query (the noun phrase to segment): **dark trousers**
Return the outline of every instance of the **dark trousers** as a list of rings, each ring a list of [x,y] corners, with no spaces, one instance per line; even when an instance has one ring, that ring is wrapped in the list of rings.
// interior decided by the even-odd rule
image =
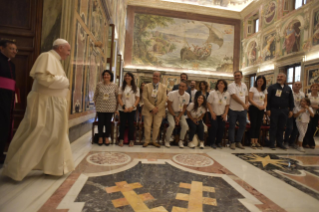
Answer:
[[[230,143],[239,142],[241,142],[242,138],[246,128],[247,118],[247,112],[246,110],[242,111],[234,111],[230,109],[229,108],[228,117],[229,125],[229,129],[228,133],[229,135],[229,139]],[[237,133],[236,140],[235,137],[235,133],[236,121],[238,121],[239,125],[239,127]]]
[[[284,140],[284,142],[290,144],[288,145],[292,145],[295,141],[298,134],[298,130],[296,124],[296,119],[293,117],[287,119],[285,135]]]
[[[99,112],[97,113],[98,117],[98,130],[99,138],[103,138],[104,137],[103,132],[103,128],[105,125],[105,136],[108,138],[110,136],[111,126],[111,119],[113,115],[113,113],[105,113]]]
[[[277,146],[279,147],[283,145],[283,136],[284,128],[286,124],[288,116],[289,110],[288,112],[288,108],[284,109],[279,109],[273,108],[271,109],[270,124],[270,129],[269,133],[270,141],[270,147],[274,147],[275,145],[275,141],[277,141]]]
[[[200,122],[196,125],[191,119],[187,119],[187,120],[189,127],[189,141],[192,141],[195,134],[197,134],[198,137],[200,141],[204,141],[204,127],[202,121],[198,121]]]
[[[315,114],[315,116],[309,120],[311,121],[309,122],[307,131],[303,141],[303,146],[309,145],[310,147],[315,146],[314,136],[315,130],[316,132],[316,128],[318,125],[318,121],[319,117],[318,114]]]
[[[4,150],[7,142],[8,142],[10,135],[11,124],[10,113],[4,111],[0,111],[0,157],[4,156],[3,155]]]
[[[256,107],[252,105],[249,108],[250,126],[250,138],[254,139],[258,139],[259,138],[260,130],[262,123],[264,112],[264,110],[260,110]]]
[[[221,143],[223,136],[225,128],[225,121],[223,121],[222,116],[216,116],[216,120],[210,119],[211,126],[209,130],[209,145],[217,144]]]
[[[128,124],[129,132],[128,137],[130,142],[131,141],[134,140],[134,130],[135,132],[134,123],[136,111],[128,112],[125,113],[125,112],[120,111],[120,131],[119,129],[120,133],[119,139],[121,140],[125,139],[124,138],[125,129]],[[126,124],[127,122],[127,125]]]

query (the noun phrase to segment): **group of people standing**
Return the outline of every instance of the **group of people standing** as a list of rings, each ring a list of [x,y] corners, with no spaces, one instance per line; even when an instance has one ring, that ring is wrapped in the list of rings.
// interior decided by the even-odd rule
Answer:
[[[153,72],[152,83],[142,83],[139,89],[132,73],[125,73],[123,84],[120,88],[112,82],[114,77],[112,71],[106,70],[102,73],[103,80],[97,84],[94,96],[94,101],[98,117],[98,145],[104,144],[109,145],[111,119],[116,112],[120,117],[120,128],[119,145],[123,147],[125,127],[129,129],[128,137],[130,146],[134,146],[134,122],[137,110],[141,114],[144,124],[144,148],[151,144],[161,147],[157,141],[162,122],[166,115],[169,126],[166,131],[165,146],[170,147],[171,137],[176,126],[180,125],[179,147],[183,148],[187,131],[189,135],[188,147],[195,148],[194,135],[198,137],[200,148],[204,148],[204,136],[205,120],[210,118],[210,123],[208,144],[213,148],[222,147],[221,143],[227,120],[229,124],[229,141],[231,149],[239,148],[244,149],[241,143],[247,124],[247,111],[251,122],[250,128],[251,148],[262,147],[258,142],[260,128],[265,110],[270,119],[270,149],[280,148],[286,149],[292,146],[303,152],[303,147],[315,148],[314,135],[318,125],[319,97],[317,84],[310,85],[311,92],[306,96],[301,90],[301,82],[295,82],[291,89],[286,83],[286,75],[282,73],[278,74],[276,83],[266,88],[266,78],[259,75],[250,91],[242,81],[243,76],[241,71],[234,72],[234,81],[228,85],[226,81],[222,79],[218,80],[214,90],[209,92],[207,82],[203,81],[199,84],[200,90],[196,91],[195,87],[196,83],[192,80],[190,88],[187,84],[188,74],[181,74],[181,82],[174,86],[173,90],[167,94],[166,86],[161,83],[161,72]],[[28,95],[25,115],[10,144],[6,157],[3,154],[3,148],[12,135],[12,117],[15,100],[15,67],[11,60],[17,54],[17,47],[13,42],[6,40],[0,42],[0,125],[0,147],[1,159],[5,159],[3,168],[2,174],[10,177],[15,180],[20,181],[33,169],[42,170],[46,174],[60,176],[74,170],[74,166],[68,132],[68,117],[67,100],[70,84],[61,63],[70,55],[71,47],[65,39],[58,39],[54,41],[52,50],[42,53],[35,62],[30,73],[34,81],[31,91]],[[299,132],[298,143],[294,144],[297,134],[297,128]],[[236,127],[238,132],[235,138]],[[285,138],[282,137],[285,129]]]
[[[315,148],[313,136],[317,126],[318,118],[316,111],[319,105],[318,90],[318,84],[311,85],[311,91],[307,99],[301,90],[301,82],[295,82],[291,89],[286,83],[286,75],[282,73],[278,74],[276,83],[267,88],[265,76],[258,76],[253,86],[248,90],[246,84],[242,82],[243,74],[239,71],[234,72],[234,82],[229,84],[223,79],[218,80],[214,89],[209,92],[207,82],[203,81],[199,83],[199,90],[195,90],[196,82],[192,80],[189,87],[187,83],[188,77],[185,73],[180,75],[181,79],[180,83],[174,86],[172,91],[167,92],[166,87],[160,82],[161,76],[160,72],[154,72],[152,82],[147,84],[143,83],[139,89],[135,83],[134,75],[128,71],[124,77],[123,85],[119,88],[112,82],[113,74],[107,70],[102,73],[104,81],[98,84],[95,92],[94,99],[99,120],[99,145],[111,143],[108,139],[110,133],[112,113],[118,113],[120,117],[120,126],[119,145],[123,146],[125,128],[128,126],[129,147],[134,145],[134,121],[138,111],[143,115],[145,136],[144,148],[150,144],[161,147],[157,141],[162,121],[166,116],[168,124],[164,145],[169,148],[172,141],[172,133],[177,134],[176,126],[180,126],[179,140],[178,144],[180,148],[184,147],[186,134],[188,131],[188,147],[193,148],[198,145],[193,141],[196,134],[199,141],[199,147],[204,149],[204,133],[206,126],[206,118],[210,119],[210,126],[208,130],[208,144],[213,148],[222,148],[221,144],[224,134],[226,124],[228,121],[228,137],[231,149],[243,148],[242,139],[247,127],[247,120],[250,119],[250,136],[252,148],[263,148],[258,141],[261,127],[265,113],[270,117],[270,148],[274,150],[278,147],[286,150],[291,146],[303,152],[303,147]],[[299,130],[298,145],[294,142],[296,137]],[[103,126],[105,126],[106,131],[103,135]],[[310,122],[308,131],[308,122]]]

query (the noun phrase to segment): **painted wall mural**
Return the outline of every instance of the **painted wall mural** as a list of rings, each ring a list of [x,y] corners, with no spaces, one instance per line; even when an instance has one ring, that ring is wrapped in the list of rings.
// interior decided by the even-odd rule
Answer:
[[[169,76],[165,75],[164,77],[163,75],[163,83],[166,87],[168,91],[171,91],[173,89],[174,85],[179,83],[180,81],[180,77],[178,76]]]
[[[263,61],[272,60],[274,57],[275,59],[276,45],[276,41],[275,43],[276,36],[276,32],[272,32],[264,36],[263,41],[263,47],[261,51],[261,57]]]
[[[284,13],[282,1],[268,0],[260,6],[259,10],[257,8],[243,19],[242,29],[244,38],[242,41],[242,51],[241,66],[243,70],[255,67],[257,65],[263,65],[264,62],[281,60],[285,58],[303,54],[305,55],[309,52],[313,52],[318,49],[319,39],[319,6],[313,1],[307,1],[307,4],[296,10]],[[247,26],[248,21],[252,19],[256,13],[259,14],[259,19],[263,21],[258,33],[254,33],[250,35],[246,33],[248,25]],[[256,45],[256,51],[258,56],[255,61],[255,47]]]
[[[301,24],[300,21],[293,21],[288,24],[285,29],[284,38],[282,47],[283,55],[286,55],[291,53],[300,51],[301,43],[300,45],[301,40],[300,38],[301,32],[300,28]]]
[[[319,10],[314,13],[313,22],[313,28],[312,41],[312,45],[318,45],[319,43]]]
[[[267,89],[270,85],[274,84],[274,75],[273,70],[271,71],[257,73],[257,76],[262,75],[265,77],[266,81],[266,87]]]
[[[109,25],[105,14],[102,9],[100,0],[76,0],[78,6],[74,9],[75,14],[74,23],[74,32],[72,32],[72,37],[74,37],[74,41],[72,45],[71,62],[72,67],[71,74],[71,110],[70,108],[71,118],[87,111],[94,111],[95,109],[93,99],[95,89],[97,82],[101,80],[101,74],[106,67],[107,55],[106,57],[107,42],[107,38],[105,38],[101,35],[107,34]]]
[[[265,4],[264,16],[263,14],[265,24],[269,24],[273,22],[275,19],[277,11],[277,9],[276,5],[277,5],[275,1],[273,1],[269,2],[266,6]]]
[[[319,84],[319,65],[310,65],[305,67],[304,76],[304,83],[303,90],[307,93],[311,92],[310,87],[313,83]]]
[[[132,54],[132,64],[159,67],[179,69],[204,70],[212,71],[229,72],[233,72],[234,42],[234,26],[230,25],[190,20],[156,15],[142,14],[136,13],[134,21],[133,49]]]
[[[74,54],[77,56],[75,58],[74,56],[73,70],[73,74],[72,95],[72,113],[79,113],[83,111],[82,105],[83,105],[84,83],[84,76],[86,65],[87,43],[87,37],[85,32],[79,21],[77,19],[76,26],[76,42]]]

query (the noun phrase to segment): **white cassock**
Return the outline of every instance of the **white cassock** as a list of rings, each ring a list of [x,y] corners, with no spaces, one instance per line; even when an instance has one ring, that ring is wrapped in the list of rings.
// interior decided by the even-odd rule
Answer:
[[[25,115],[17,130],[15,135],[9,147],[2,174],[10,177],[15,180],[20,181],[33,169],[40,170],[47,174],[60,176],[74,170],[74,166],[71,148],[68,136],[68,127],[67,98],[69,91],[69,81],[64,72],[61,62],[61,58],[57,52],[51,50],[40,55],[36,61],[29,75],[34,79],[32,89],[27,98],[27,107]]]

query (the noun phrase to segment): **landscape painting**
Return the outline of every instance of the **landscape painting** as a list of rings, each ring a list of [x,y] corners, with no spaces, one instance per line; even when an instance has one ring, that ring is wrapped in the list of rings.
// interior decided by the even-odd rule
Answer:
[[[234,44],[234,26],[230,25],[199,21],[156,15],[134,13],[133,49],[131,53],[132,59],[131,64],[141,66],[150,66],[174,69],[211,71],[226,72],[233,72]]]

